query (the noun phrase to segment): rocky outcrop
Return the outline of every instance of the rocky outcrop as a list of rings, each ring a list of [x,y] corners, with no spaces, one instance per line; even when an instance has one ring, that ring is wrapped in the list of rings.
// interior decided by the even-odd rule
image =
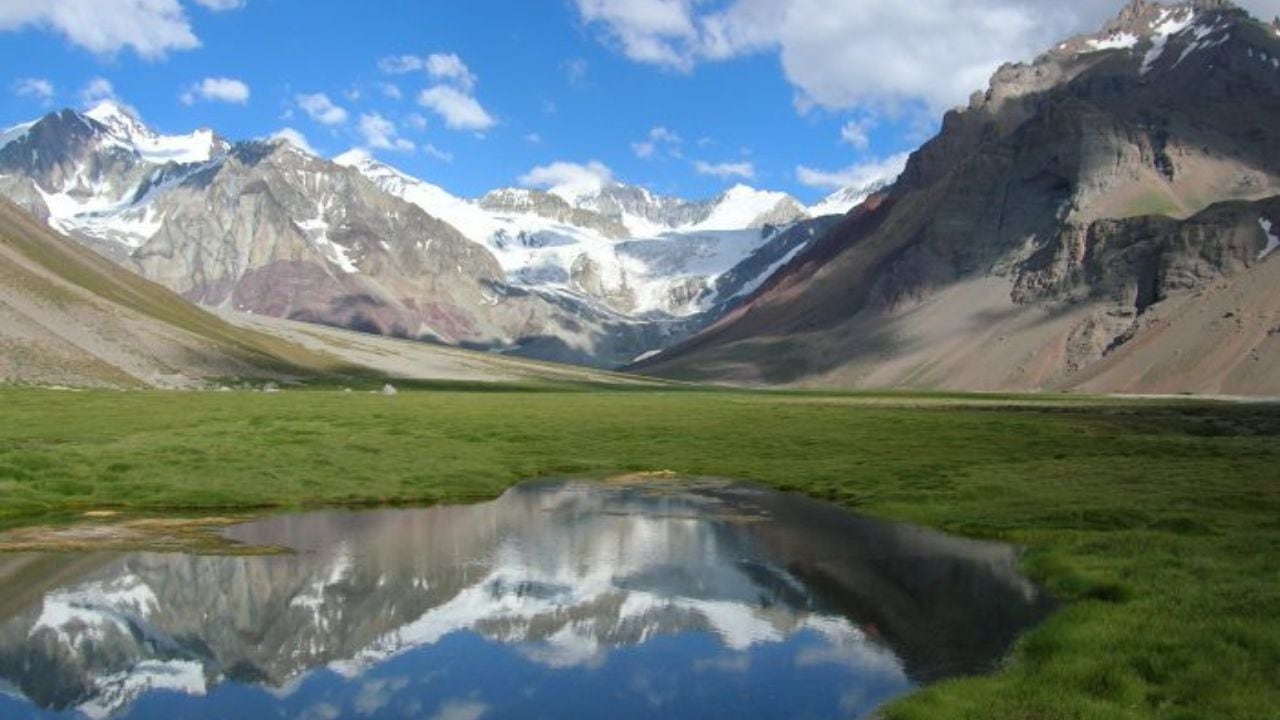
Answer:
[[[574,226],[594,230],[604,237],[616,239],[628,237],[629,230],[619,221],[585,209],[573,207],[561,197],[544,191],[508,188],[492,191],[479,199],[478,204],[481,208],[495,212],[526,213]]]

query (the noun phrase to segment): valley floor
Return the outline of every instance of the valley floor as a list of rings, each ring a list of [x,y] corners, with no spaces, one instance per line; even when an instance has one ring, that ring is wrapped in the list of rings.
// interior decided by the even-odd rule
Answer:
[[[328,504],[457,502],[493,496],[520,479],[660,470],[751,480],[832,500],[872,514],[931,525],[957,533],[1026,545],[1025,568],[1063,601],[1063,609],[1020,642],[1001,674],[935,685],[888,708],[890,718],[1262,718],[1280,707],[1280,448],[1280,408],[1274,405],[1075,397],[762,393],[495,384],[487,387],[442,385],[385,397],[366,391],[293,390],[280,393],[65,392],[0,388],[0,524],[9,527],[64,520],[88,511],[297,507]]]

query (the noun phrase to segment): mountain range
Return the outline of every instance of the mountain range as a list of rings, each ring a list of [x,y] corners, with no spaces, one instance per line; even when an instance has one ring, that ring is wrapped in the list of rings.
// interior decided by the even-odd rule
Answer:
[[[0,193],[52,228],[185,298],[231,317],[284,318],[403,338],[697,381],[800,386],[1235,393],[1280,393],[1280,266],[1272,254],[1280,240],[1280,25],[1260,22],[1225,0],[1200,0],[1169,6],[1134,0],[1100,32],[1067,39],[1028,63],[1007,63],[967,105],[945,114],[939,133],[911,155],[902,174],[839,191],[811,208],[783,194],[737,186],[708,201],[691,201],[612,182],[544,190],[505,187],[468,200],[355,151],[325,160],[283,140],[230,142],[211,130],[161,136],[118,103],[57,112],[0,133]]]
[[[716,319],[834,221],[809,218],[809,211],[788,195],[737,186],[708,202],[656,196],[643,188],[611,183],[587,190],[503,188],[466,200],[353,150],[328,161],[282,140],[231,143],[209,130],[171,136],[158,134],[124,106],[108,100],[83,113],[66,109],[0,133],[0,192],[62,233],[198,304],[229,311],[294,319],[387,335],[592,365],[616,366],[663,347]],[[847,209],[834,200],[822,206],[827,210]]]

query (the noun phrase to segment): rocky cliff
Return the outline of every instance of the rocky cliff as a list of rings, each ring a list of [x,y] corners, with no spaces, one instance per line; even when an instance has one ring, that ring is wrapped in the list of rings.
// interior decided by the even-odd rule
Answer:
[[[1275,28],[1220,0],[1170,6],[1134,1],[1100,33],[1066,40],[1031,63],[1005,65],[967,107],[946,114],[939,135],[913,154],[898,181],[854,211],[834,232],[814,243],[751,298],[710,330],[642,366],[648,372],[679,377],[747,382],[853,386],[947,387],[983,390],[1076,388],[1118,391],[1280,393],[1280,306],[1277,302],[1274,226],[1280,216],[1280,39]]]

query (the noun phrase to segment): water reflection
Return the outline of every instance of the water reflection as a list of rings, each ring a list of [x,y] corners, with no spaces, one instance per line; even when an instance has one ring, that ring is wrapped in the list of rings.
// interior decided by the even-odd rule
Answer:
[[[489,504],[399,511],[329,512],[277,517],[230,530],[235,540],[296,547],[297,555],[261,557],[23,555],[0,557],[0,717],[438,717],[442,718],[539,717],[858,717],[918,684],[993,668],[1018,632],[1044,615],[1048,602],[1016,572],[1014,549],[862,518],[819,502],[744,486],[707,482],[666,487],[559,482],[522,485]]]

